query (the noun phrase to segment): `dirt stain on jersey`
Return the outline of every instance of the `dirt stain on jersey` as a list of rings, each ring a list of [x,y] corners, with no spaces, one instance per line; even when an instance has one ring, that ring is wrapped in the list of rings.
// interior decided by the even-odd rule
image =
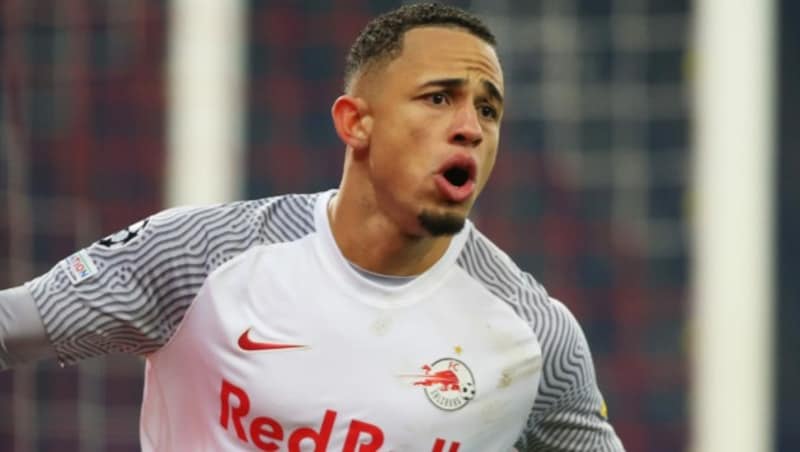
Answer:
[[[506,367],[501,372],[500,378],[497,385],[497,388],[502,389],[511,386],[515,380],[531,375],[537,372],[541,369],[543,360],[541,354],[533,357],[528,358]]]
[[[392,319],[389,317],[380,317],[374,321],[371,326],[371,330],[375,335],[379,336],[383,336],[387,334],[391,328],[392,324]]]

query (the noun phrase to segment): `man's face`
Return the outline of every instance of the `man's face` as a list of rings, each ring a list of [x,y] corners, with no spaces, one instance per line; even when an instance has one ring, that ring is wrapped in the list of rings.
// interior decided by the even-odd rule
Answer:
[[[494,49],[479,38],[457,28],[433,27],[419,27],[405,33],[402,53],[382,69],[378,69],[369,82],[367,100],[373,121],[369,143],[369,172],[380,208],[409,234],[415,236],[452,234],[460,230],[478,195],[486,184],[495,162],[503,107],[502,97],[503,89],[502,71]]]

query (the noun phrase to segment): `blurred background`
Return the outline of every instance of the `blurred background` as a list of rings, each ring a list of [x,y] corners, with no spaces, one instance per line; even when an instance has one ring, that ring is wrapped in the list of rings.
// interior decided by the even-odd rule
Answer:
[[[497,35],[506,79],[507,108],[496,170],[473,215],[478,226],[569,307],[582,324],[593,351],[600,386],[606,398],[612,422],[629,451],[690,451],[699,427],[692,427],[693,363],[692,303],[694,175],[692,71],[700,57],[692,48],[697,6],[688,0],[479,0],[448,2],[469,9],[486,19]],[[45,271],[71,252],[174,203],[171,180],[176,167],[193,165],[193,153],[174,154],[175,82],[169,72],[176,57],[170,39],[177,26],[171,2],[111,0],[1,0],[0,15],[0,287],[16,286]],[[233,154],[241,159],[231,196],[251,198],[327,189],[338,184],[344,150],[330,122],[329,107],[341,91],[343,62],[349,45],[371,16],[403,4],[397,1],[243,1],[244,18],[240,33],[241,84],[231,94],[241,93]],[[62,369],[54,363],[34,364],[0,374],[0,451],[139,451],[138,426],[143,364],[137,357],[113,356]],[[775,358],[767,377],[769,450],[800,451],[800,426],[794,408],[800,401],[798,310],[798,238],[800,194],[800,158],[790,150],[800,144],[800,133],[793,120],[800,112],[800,38],[791,24],[800,23],[798,3],[780,0],[775,5],[774,128],[770,130],[775,150],[753,150],[771,160],[770,186],[774,188],[772,242],[774,297],[752,302],[772,306],[774,347],[759,351]],[[743,394],[731,393],[721,409],[748,416]],[[195,176],[195,192],[214,182]],[[216,36],[224,25],[209,23],[209,36]],[[737,377],[719,371],[720,382]],[[733,250],[728,259],[747,259]]]

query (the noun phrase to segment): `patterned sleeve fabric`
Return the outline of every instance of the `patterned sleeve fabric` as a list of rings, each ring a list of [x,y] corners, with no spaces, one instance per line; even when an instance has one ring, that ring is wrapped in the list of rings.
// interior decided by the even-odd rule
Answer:
[[[516,446],[519,451],[621,451],[625,449],[607,419],[605,404],[596,382],[594,367],[586,339],[577,321],[562,303],[549,297],[545,289],[530,275],[520,270],[509,257],[476,230],[462,253],[459,264],[496,296],[503,300],[522,318],[531,325],[542,347],[543,359],[543,371],[535,404],[529,417],[527,427]]]
[[[550,306],[538,308],[547,316],[549,328],[538,328],[539,331],[547,330],[545,334],[540,334],[544,356],[544,369],[536,404],[528,422],[528,429],[520,442],[521,450],[528,451],[620,451],[625,450],[607,419],[607,410],[596,382],[594,368],[589,348],[579,324],[566,307],[556,300],[549,299]]]
[[[211,207],[181,208],[164,211],[97,242],[65,259],[44,275],[26,284],[36,302],[48,335],[62,365],[103,354],[122,352],[142,355],[155,351],[169,339],[209,273],[214,269],[254,245],[293,239],[314,226],[310,216],[312,196],[299,195],[271,198],[259,201],[245,201]]]

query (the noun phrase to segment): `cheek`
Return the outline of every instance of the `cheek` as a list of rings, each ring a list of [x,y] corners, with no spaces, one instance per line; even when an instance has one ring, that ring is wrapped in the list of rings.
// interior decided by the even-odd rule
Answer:
[[[430,144],[430,131],[423,127],[416,127],[412,124],[401,123],[397,124],[386,125],[381,134],[374,143],[377,153],[376,168],[382,177],[400,184],[406,184],[406,189],[413,188],[408,184],[417,184],[429,171],[432,142]]]
[[[384,109],[374,115],[372,147],[375,153],[375,160],[371,162],[373,182],[382,191],[391,193],[393,197],[402,198],[422,196],[433,188],[431,175],[435,171],[436,159],[441,157],[441,153],[446,142],[444,131],[445,125],[442,115],[433,114],[413,103],[400,104],[388,109]]]
[[[494,149],[486,153],[481,166],[483,169],[480,176],[479,183],[479,188],[481,189],[485,186],[491,175],[496,161],[497,151],[496,146]]]
[[[378,191],[386,193],[392,193],[394,197],[406,190],[410,183],[408,175],[410,162],[409,163],[406,148],[407,137],[396,132],[400,129],[382,129],[385,131],[371,141],[370,160],[370,171],[373,184]]]

